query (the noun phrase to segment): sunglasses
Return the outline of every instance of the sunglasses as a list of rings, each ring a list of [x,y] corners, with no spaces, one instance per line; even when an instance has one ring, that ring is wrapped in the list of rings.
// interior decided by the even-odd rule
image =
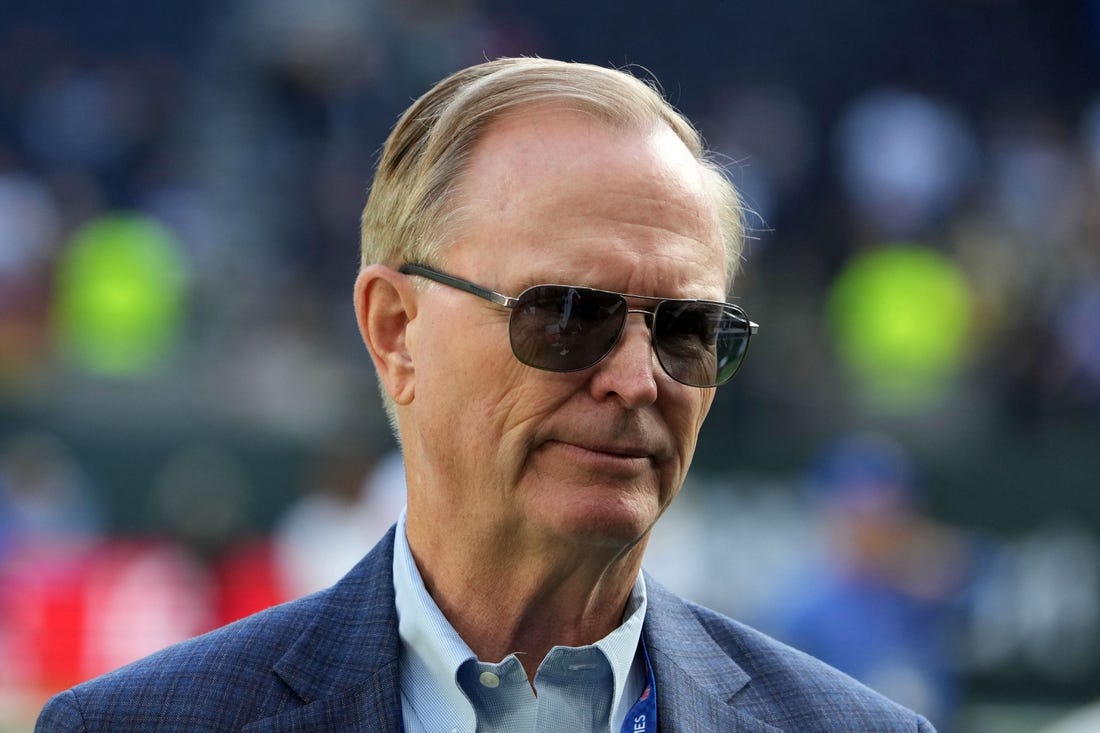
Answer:
[[[629,313],[643,314],[651,331],[651,342],[662,368],[672,379],[689,386],[704,388],[720,386],[734,376],[744,359],[750,338],[759,329],[740,307],[724,302],[629,295],[578,286],[547,284],[529,287],[516,297],[509,297],[425,265],[405,264],[398,269],[402,274],[419,276],[463,291],[510,309],[509,330],[511,347],[516,358],[525,365],[552,372],[570,372],[584,370],[597,364],[611,353],[621,338]],[[631,309],[626,298],[656,303],[651,310]]]

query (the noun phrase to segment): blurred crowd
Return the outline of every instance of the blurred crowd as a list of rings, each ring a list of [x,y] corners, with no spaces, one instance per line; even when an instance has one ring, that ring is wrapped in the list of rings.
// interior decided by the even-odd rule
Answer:
[[[387,528],[402,504],[402,480],[349,304],[357,260],[357,223],[378,146],[407,103],[450,70],[502,54],[538,54],[617,64],[647,64],[702,132],[746,198],[752,236],[734,296],[763,327],[743,371],[716,403],[696,480],[657,537],[650,561],[689,595],[751,621],[918,705],[938,711],[941,732],[961,706],[962,680],[986,674],[994,694],[1037,679],[1071,697],[1100,678],[1100,510],[1090,491],[1100,479],[1100,83],[1100,51],[1087,48],[1095,3],[898,2],[891,19],[879,4],[846,0],[818,10],[838,36],[825,51],[808,2],[745,3],[738,31],[668,23],[668,38],[698,35],[677,54],[638,15],[613,24],[599,8],[567,12],[556,3],[473,0],[314,0],[242,0],[163,5],[179,33],[136,3],[109,2],[95,25],[48,3],[0,10],[0,655],[26,661],[0,670],[0,731],[6,710],[34,707],[42,695],[167,643],[334,581]],[[790,33],[788,76],[736,64],[752,51],[783,46],[779,32]],[[893,76],[905,55],[940,54],[944,73]],[[922,480],[912,466],[940,458],[940,471]],[[1086,40],[1076,55],[1062,48],[1074,32]],[[701,22],[724,11],[722,3],[704,3]],[[1017,74],[1019,57],[1035,64],[1034,79]],[[875,437],[835,441],[868,427]],[[868,642],[855,659],[851,638]],[[944,495],[962,483],[968,497]],[[860,43],[882,57],[859,57]]]

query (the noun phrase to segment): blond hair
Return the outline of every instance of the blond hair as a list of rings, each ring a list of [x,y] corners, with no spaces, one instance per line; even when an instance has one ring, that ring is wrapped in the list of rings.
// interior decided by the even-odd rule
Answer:
[[[626,72],[592,65],[535,58],[504,58],[468,67],[442,80],[414,103],[399,120],[385,143],[361,221],[361,266],[378,263],[396,266],[405,262],[439,263],[454,212],[450,205],[473,150],[489,123],[510,111],[541,105],[572,109],[613,125],[636,129],[663,123],[673,130],[704,169],[718,211],[726,253],[726,281],[731,284],[739,262],[744,238],[744,215],[740,199],[721,167],[712,161],[697,131],[654,87]]]

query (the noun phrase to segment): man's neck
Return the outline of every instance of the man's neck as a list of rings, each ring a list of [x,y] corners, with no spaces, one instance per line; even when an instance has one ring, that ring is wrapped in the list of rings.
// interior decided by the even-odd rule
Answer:
[[[429,594],[461,637],[481,661],[497,662],[516,652],[531,682],[544,656],[555,646],[583,646],[597,642],[620,625],[625,606],[640,569],[644,541],[618,553],[607,548],[571,547],[566,543],[520,550],[505,543],[467,538],[461,542],[439,532],[424,532],[411,517],[407,528],[410,548]]]

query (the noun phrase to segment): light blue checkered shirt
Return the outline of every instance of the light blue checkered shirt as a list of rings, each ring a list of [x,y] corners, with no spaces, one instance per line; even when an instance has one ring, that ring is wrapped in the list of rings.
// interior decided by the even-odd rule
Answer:
[[[582,647],[554,647],[538,667],[534,683],[538,692],[535,696],[519,659],[513,654],[496,664],[480,662],[443,615],[427,591],[408,547],[403,511],[397,526],[393,572],[401,644],[400,676],[405,733],[515,733],[523,731],[569,731],[573,733],[619,733],[623,720],[644,689],[644,666],[637,655],[646,606],[645,584],[640,572],[628,601],[622,625],[595,644]]]

